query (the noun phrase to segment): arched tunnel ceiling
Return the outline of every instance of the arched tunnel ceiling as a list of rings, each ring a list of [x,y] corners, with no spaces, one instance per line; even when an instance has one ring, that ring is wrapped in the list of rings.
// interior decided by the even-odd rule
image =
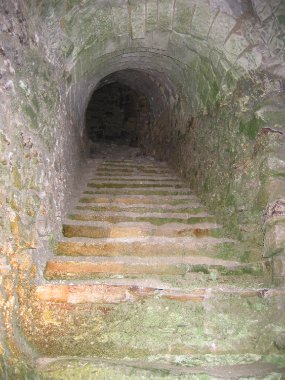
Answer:
[[[95,89],[96,90],[111,83],[119,83],[127,86],[133,90],[138,94],[143,94],[149,101],[150,108],[154,116],[155,115],[160,115],[169,105],[174,100],[175,92],[175,88],[173,88],[164,72],[157,72],[155,77],[151,75],[143,70],[134,70],[126,69],[124,70],[116,71],[109,75],[104,77],[98,84]]]
[[[195,54],[209,59],[214,66],[220,61],[226,71],[231,68],[246,70],[254,69],[268,65],[275,58],[284,58],[284,3],[280,0],[267,1],[263,0],[198,0],[86,0],[46,1],[26,0],[28,4],[33,3],[33,8],[49,21],[53,31],[58,27],[57,33],[50,33],[50,44],[56,44],[60,35],[64,41],[64,48],[70,65],[75,64],[82,54],[92,53],[94,59],[112,52],[142,47],[166,51],[171,56],[181,60],[187,64]]]
[[[74,99],[81,92],[80,98],[84,97],[85,107],[96,86],[102,78],[120,70],[136,70],[157,80],[165,93],[179,94],[191,107],[190,113],[199,113],[203,112],[225,96],[232,93],[236,83],[243,75],[250,75],[257,71],[268,71],[277,78],[285,78],[284,49],[284,6],[280,0],[196,0],[71,0],[46,2],[33,0],[26,0],[27,4],[45,20],[48,26],[49,40],[47,48],[50,59],[55,61],[57,52],[61,49],[65,56],[65,65],[64,74],[70,84],[69,92]]]

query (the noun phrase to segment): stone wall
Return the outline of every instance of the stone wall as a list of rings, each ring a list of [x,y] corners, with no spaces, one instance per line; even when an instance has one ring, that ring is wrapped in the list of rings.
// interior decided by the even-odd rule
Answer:
[[[53,239],[60,233],[60,223],[69,200],[78,169],[88,147],[85,126],[85,111],[94,90],[101,80],[109,76],[139,92],[148,99],[153,119],[150,125],[146,121],[143,144],[148,152],[162,158],[166,158],[181,171],[195,189],[219,215],[230,231],[256,248],[256,255],[274,255],[274,271],[277,281],[284,279],[285,224],[284,219],[284,53],[284,5],[278,0],[255,0],[244,2],[225,0],[111,0],[107,1],[81,0],[3,0],[0,5],[1,15],[0,77],[1,225],[1,324],[1,352],[7,357],[17,356],[21,350],[31,357],[32,353],[17,327],[17,305],[22,292],[41,276],[41,260],[52,252]]]
[[[73,186],[75,173],[82,156],[82,150],[78,138],[78,131],[66,113],[65,85],[62,74],[64,62],[59,54],[54,62],[47,56],[44,38],[47,29],[43,26],[39,27],[37,18],[30,18],[29,9],[19,2],[7,0],[0,3],[0,118],[1,122],[0,139],[0,161],[1,179],[0,216],[1,220],[0,237],[0,260],[1,274],[0,278],[1,340],[0,351],[4,358],[18,357],[21,351],[31,358],[32,354],[19,330],[18,315],[18,305],[21,292],[41,274],[36,263],[52,252],[51,248],[54,240],[61,232],[61,219],[70,195],[70,190]],[[0,373],[0,378],[15,378],[16,374],[10,374],[8,370],[15,371],[18,365],[4,361]],[[74,147],[72,153],[69,147],[72,142]]]

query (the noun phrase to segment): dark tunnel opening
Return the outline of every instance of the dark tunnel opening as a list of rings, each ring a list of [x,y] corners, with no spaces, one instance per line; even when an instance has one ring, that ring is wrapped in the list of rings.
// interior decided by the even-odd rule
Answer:
[[[128,86],[118,82],[114,82],[106,84],[94,91],[87,108],[86,113],[86,127],[87,135],[92,142],[96,143],[101,142],[129,145],[135,147],[139,145],[140,136],[144,126],[150,122],[151,114],[148,100],[144,95],[137,92]]]

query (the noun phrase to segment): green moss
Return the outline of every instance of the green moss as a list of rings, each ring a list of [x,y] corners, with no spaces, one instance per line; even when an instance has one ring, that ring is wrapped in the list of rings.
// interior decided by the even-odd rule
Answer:
[[[37,112],[39,112],[40,108],[40,106],[38,98],[35,96],[33,96],[32,101],[33,104]]]
[[[55,238],[53,234],[50,234],[48,237],[48,242],[49,248],[53,251],[55,251],[55,248],[57,243]]]
[[[20,190],[23,189],[23,184],[22,177],[17,167],[15,165],[12,170],[13,181],[16,188]]]
[[[280,24],[284,24],[285,26],[285,15],[281,14],[280,13],[277,17],[278,20]]]
[[[30,120],[30,124],[31,128],[36,129],[37,129],[38,125],[38,120],[37,115],[33,108],[29,105],[24,105],[22,111],[23,109],[24,114],[29,117]]]
[[[240,121],[239,131],[243,134],[250,138],[252,140],[254,140],[261,126],[262,122],[258,119],[254,117],[251,121],[248,122]]]
[[[209,274],[209,268],[205,265],[195,265],[192,267],[192,271],[195,272],[201,272],[205,274]]]

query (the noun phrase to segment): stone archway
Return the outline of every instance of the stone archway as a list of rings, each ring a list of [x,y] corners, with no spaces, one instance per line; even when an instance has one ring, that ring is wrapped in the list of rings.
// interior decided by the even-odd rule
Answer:
[[[140,143],[148,153],[170,162],[225,225],[229,234],[247,243],[256,258],[269,257],[272,263],[275,284],[284,284],[284,259],[285,237],[284,206],[284,82],[285,78],[284,49],[284,6],[282,1],[254,0],[250,1],[210,0],[157,0],[135,1],[113,0],[105,1],[77,0],[53,1],[29,0],[3,1],[1,5],[1,30],[0,63],[1,75],[0,102],[2,128],[0,132],[1,166],[1,264],[3,271],[3,281],[1,285],[1,312],[3,323],[3,344],[4,359],[18,355],[18,346],[31,358],[32,352],[17,328],[19,305],[23,296],[42,280],[43,260],[51,256],[54,242],[61,234],[61,222],[68,209],[78,177],[86,162],[89,146],[85,125],[85,111],[95,89],[107,78],[142,92],[152,108],[152,118]],[[4,376],[8,374],[7,366],[3,365]]]

